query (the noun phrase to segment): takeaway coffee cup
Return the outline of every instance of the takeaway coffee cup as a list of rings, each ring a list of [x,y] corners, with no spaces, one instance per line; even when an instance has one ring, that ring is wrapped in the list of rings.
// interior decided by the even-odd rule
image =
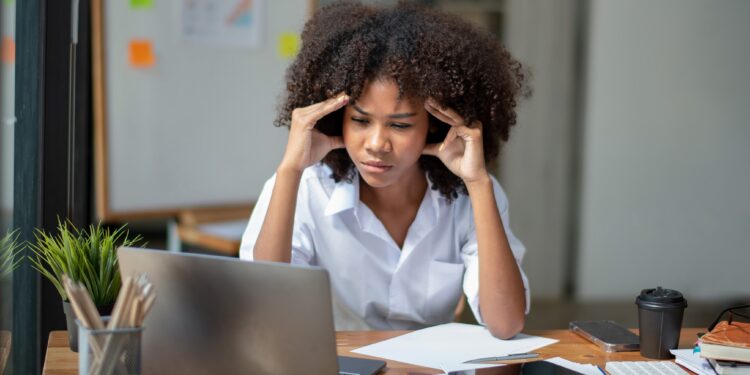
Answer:
[[[687,302],[679,291],[658,287],[654,289],[644,289],[636,299],[636,304],[638,308],[638,316],[640,335],[640,351],[642,356],[657,359],[666,359],[671,358],[670,349],[675,349],[678,345],[684,310],[687,306]]]

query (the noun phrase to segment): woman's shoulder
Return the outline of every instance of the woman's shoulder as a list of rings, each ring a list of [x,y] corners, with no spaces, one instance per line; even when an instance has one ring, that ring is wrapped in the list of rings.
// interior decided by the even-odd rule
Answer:
[[[303,172],[300,183],[300,192],[304,191],[318,199],[324,198],[321,194],[329,198],[338,185],[332,177],[332,171],[329,166],[322,163],[318,163],[306,168]]]
[[[301,182],[305,184],[319,184],[328,186],[329,185],[336,185],[332,177],[332,171],[329,166],[323,163],[317,163],[313,165],[306,168],[303,172],[301,178]]]

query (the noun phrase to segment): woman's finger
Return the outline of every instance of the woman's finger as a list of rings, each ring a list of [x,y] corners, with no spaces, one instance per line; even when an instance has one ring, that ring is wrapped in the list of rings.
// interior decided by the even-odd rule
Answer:
[[[429,97],[426,102],[433,108],[440,113],[445,117],[449,119],[451,125],[463,125],[464,121],[463,117],[454,110],[450,108],[442,106],[433,99]]]
[[[457,136],[456,128],[455,127],[451,127],[451,128],[446,135],[445,139],[444,140],[441,144],[438,150],[439,151],[441,151],[451,143],[454,141]]]
[[[348,103],[349,99],[349,96],[345,94],[341,94],[338,96],[319,103],[311,108],[309,113],[310,119],[314,122],[316,122],[323,117],[339,109]]]
[[[340,92],[334,96],[324,100],[312,104],[305,107],[299,108],[305,113],[309,113],[313,112],[317,110],[321,107],[331,103],[334,103],[342,97],[346,96],[346,92]]]
[[[334,96],[323,101],[319,102],[307,107],[311,113],[315,113],[329,109],[335,107],[343,101],[347,101],[349,98],[344,91]]]
[[[425,102],[425,109],[431,114],[439,120],[451,126],[457,125],[452,122],[452,119],[440,112],[438,108],[436,108],[428,103],[429,102]]]
[[[471,126],[463,125],[453,127],[456,131],[457,136],[461,138],[465,141],[481,141],[482,137],[482,129],[481,122],[477,121],[474,121]]]
[[[338,95],[321,102],[316,103],[309,106],[296,109],[292,116],[297,116],[300,121],[304,122],[307,128],[312,128],[319,119],[339,109],[348,103],[350,97],[343,92]]]

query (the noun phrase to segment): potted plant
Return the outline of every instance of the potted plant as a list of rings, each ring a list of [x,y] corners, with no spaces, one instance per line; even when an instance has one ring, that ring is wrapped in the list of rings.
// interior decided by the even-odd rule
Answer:
[[[4,294],[6,286],[5,281],[17,267],[23,259],[20,255],[23,248],[18,241],[18,231],[10,231],[0,237],[0,295]],[[8,362],[8,357],[11,347],[11,332],[0,327],[0,374],[2,374]]]
[[[99,224],[83,230],[76,228],[71,222],[58,222],[57,235],[47,233],[42,230],[37,230],[36,241],[29,246],[34,255],[29,257],[33,267],[53,284],[60,294],[66,319],[71,351],[77,351],[77,327],[75,323],[75,314],[71,306],[63,285],[63,275],[84,284],[101,315],[110,315],[121,285],[121,279],[116,251],[119,246],[133,246],[142,240],[140,236],[130,237],[124,225],[112,231]]]

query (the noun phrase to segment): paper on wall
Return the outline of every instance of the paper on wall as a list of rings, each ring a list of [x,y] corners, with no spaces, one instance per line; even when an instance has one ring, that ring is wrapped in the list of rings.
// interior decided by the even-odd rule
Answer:
[[[205,44],[240,47],[255,49],[262,47],[262,37],[266,14],[264,14],[264,0],[182,0],[182,34],[185,39],[196,42],[201,42]]]

